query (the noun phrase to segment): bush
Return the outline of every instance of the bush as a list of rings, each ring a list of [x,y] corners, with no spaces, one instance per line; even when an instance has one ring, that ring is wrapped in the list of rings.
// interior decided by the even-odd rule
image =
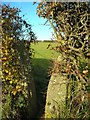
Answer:
[[[67,77],[66,82],[67,87],[66,92],[66,99],[65,110],[63,111],[65,114],[64,118],[89,118],[90,116],[90,91],[90,80],[89,82],[90,74],[90,63],[89,65],[90,59],[90,33],[89,35],[90,27],[90,13],[89,15],[90,7],[90,3],[88,2],[78,2],[80,3],[74,2],[49,2],[46,1],[46,2],[42,2],[37,6],[38,16],[46,18],[50,23],[54,31],[56,39],[57,39],[58,43],[58,44],[56,47],[56,51],[60,53],[60,55],[62,58],[62,62],[58,63],[59,64],[58,68],[60,76],[65,76]]]
[[[20,10],[17,8],[12,8],[8,5],[3,5],[2,8],[2,84],[3,82],[2,89],[2,120],[11,120],[30,119],[31,115],[32,116],[30,112],[32,110],[30,109],[35,109],[36,103],[35,90],[34,81],[32,80],[31,71],[31,60],[32,52],[30,46],[30,41],[31,41],[35,39],[36,39],[35,34],[32,32],[31,25],[29,25],[26,21],[22,19],[19,15]],[[25,41],[23,37],[23,31],[29,34],[29,41]],[[35,106],[32,106],[33,101]],[[25,27],[25,31],[24,31],[24,27]]]

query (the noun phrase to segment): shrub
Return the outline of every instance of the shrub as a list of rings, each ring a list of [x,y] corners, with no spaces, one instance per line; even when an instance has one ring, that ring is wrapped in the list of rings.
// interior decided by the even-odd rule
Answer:
[[[31,75],[31,62],[32,51],[30,47],[30,41],[36,39],[35,35],[32,30],[30,25],[24,20],[19,15],[20,10],[17,8],[12,8],[8,5],[3,5],[2,8],[2,49],[2,90],[2,119],[5,120],[11,120],[30,119],[30,107],[32,107],[31,102],[33,98],[32,97],[33,91],[34,93],[33,97],[34,95],[35,97],[35,88]],[[29,37],[29,41],[25,41],[23,36],[24,36],[25,33],[28,33]],[[35,104],[36,106],[36,103]]]
[[[38,15],[39,16],[47,19],[50,23],[54,31],[56,38],[58,42],[58,46],[56,46],[56,51],[58,51],[62,57],[63,59],[59,68],[59,72],[62,76],[65,75],[66,75],[67,78],[66,82],[67,88],[66,103],[66,107],[64,113],[68,113],[63,117],[76,118],[86,118],[90,117],[90,112],[89,114],[90,108],[90,96],[90,80],[89,82],[90,74],[90,63],[89,65],[90,59],[90,33],[89,35],[90,27],[90,13],[89,15],[90,7],[90,3],[88,2],[63,2],[47,2],[47,0],[44,3],[43,1],[39,4],[37,9]]]

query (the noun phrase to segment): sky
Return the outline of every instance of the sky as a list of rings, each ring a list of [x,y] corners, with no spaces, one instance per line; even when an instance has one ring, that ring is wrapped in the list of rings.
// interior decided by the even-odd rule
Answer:
[[[36,11],[38,4],[38,3],[33,5],[33,2],[3,2],[1,3],[10,4],[11,7],[16,7],[20,8],[21,11],[20,16],[21,16],[25,15],[24,18],[26,21],[32,25],[32,29],[35,34],[36,34],[37,38],[37,40],[51,40],[53,31],[49,23],[47,23],[47,26],[43,24],[46,22],[46,19],[39,17],[38,16],[36,13],[38,11]]]

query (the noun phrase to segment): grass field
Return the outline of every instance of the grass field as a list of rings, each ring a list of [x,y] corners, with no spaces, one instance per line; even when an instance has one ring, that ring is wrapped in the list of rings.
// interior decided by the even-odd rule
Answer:
[[[57,54],[55,51],[49,49],[51,48],[48,48],[48,45],[51,44],[53,48],[54,47],[55,47],[57,43],[55,42],[39,42],[35,44],[31,44],[31,48],[33,48],[35,52],[35,56],[33,57],[38,58],[48,59],[52,59],[56,58]]]
[[[35,80],[36,86],[37,95],[38,101],[38,105],[40,113],[43,111],[45,104],[46,94],[48,83],[50,79],[49,70],[50,66],[51,68],[53,64],[53,62],[52,62],[54,58],[57,58],[55,57],[59,55],[54,51],[49,50],[51,49],[47,49],[47,48],[50,43],[48,42],[39,42],[35,44],[31,44],[31,48],[33,48],[35,52],[35,54],[33,58],[32,59],[32,69],[33,79]],[[52,43],[52,46],[55,46],[56,44],[57,43]]]

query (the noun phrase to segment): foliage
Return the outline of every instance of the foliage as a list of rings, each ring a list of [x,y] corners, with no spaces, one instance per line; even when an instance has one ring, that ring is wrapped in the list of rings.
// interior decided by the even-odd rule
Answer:
[[[65,75],[67,76],[67,80],[66,82],[67,86],[66,107],[66,111],[63,112],[67,113],[65,117],[78,118],[86,118],[90,117],[90,112],[89,114],[90,108],[90,11],[90,3],[88,2],[47,2],[47,0],[39,3],[37,10],[38,16],[46,18],[50,23],[54,31],[56,39],[57,39],[58,43],[58,44],[56,47],[56,51],[58,51],[62,57],[63,58],[62,61],[59,66],[59,71],[62,76]]]
[[[21,40],[30,40],[28,41],[36,40],[36,37],[33,31],[32,30],[31,26],[32,27],[30,24],[29,24],[23,19],[24,15],[22,16],[23,17],[19,16],[20,11],[21,12],[18,8],[13,8],[15,7],[12,8],[8,5],[3,5],[2,8],[2,22],[1,20],[3,31],[4,29],[4,34],[8,34],[9,36],[10,37],[14,39]],[[26,37],[26,38],[24,37],[25,35]]]
[[[30,87],[31,73],[31,63],[30,63],[32,52],[30,48],[30,43],[31,41],[36,39],[35,35],[32,30],[30,25],[24,20],[19,15],[20,10],[17,8],[12,8],[8,5],[3,5],[2,8],[2,21],[1,19],[2,25],[2,84],[3,82],[2,89],[2,107],[3,105],[2,114],[2,119],[5,120],[9,119],[10,120],[16,119],[20,120],[21,119],[28,119],[26,118],[22,118],[22,113],[24,117],[25,111],[26,110],[28,110],[28,107],[30,103],[29,99],[32,97],[32,91]],[[30,37],[29,36],[29,41],[25,41],[23,35],[24,37],[25,33],[28,33]]]

